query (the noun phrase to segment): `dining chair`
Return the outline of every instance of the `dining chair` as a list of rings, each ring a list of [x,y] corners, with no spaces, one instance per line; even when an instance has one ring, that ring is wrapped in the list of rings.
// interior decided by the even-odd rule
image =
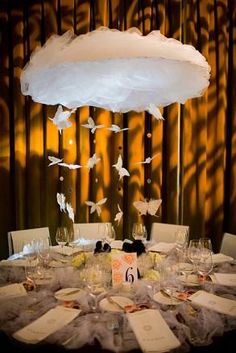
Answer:
[[[74,236],[75,240],[79,238],[90,239],[101,239],[101,237],[105,235],[106,227],[107,224],[111,224],[112,223],[105,222],[102,222],[98,223],[75,223],[73,224],[74,232]]]
[[[225,232],[222,239],[220,249],[220,253],[222,253],[229,256],[234,257],[232,258],[236,259],[236,235]]]
[[[150,238],[151,241],[159,242],[174,243],[176,238],[176,232],[178,231],[182,231],[186,232],[187,236],[187,240],[189,236],[189,226],[184,225],[180,225],[164,223],[159,223],[155,222],[153,223],[152,224]]]
[[[43,227],[41,228],[36,228],[28,229],[13,231],[8,232],[8,239],[9,257],[13,254],[18,253],[22,251],[25,243],[26,241],[29,242],[33,240],[45,240],[50,246],[51,242],[50,235],[48,227]]]

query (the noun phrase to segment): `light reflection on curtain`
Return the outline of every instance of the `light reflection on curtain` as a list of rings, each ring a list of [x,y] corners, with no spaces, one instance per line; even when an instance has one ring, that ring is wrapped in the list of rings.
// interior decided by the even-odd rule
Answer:
[[[236,234],[236,128],[235,101],[236,32],[235,25],[236,13],[234,1],[228,0],[146,0],[118,1],[104,0],[96,1],[82,0],[10,1],[2,0],[0,6],[1,13],[0,17],[2,32],[0,40],[1,89],[0,106],[0,211],[1,257],[7,257],[7,230],[48,226],[53,239],[58,223],[69,223],[66,215],[60,213],[56,201],[56,192],[63,192],[75,208],[75,222],[112,221],[117,211],[117,203],[124,210],[124,219],[116,230],[120,238],[130,236],[132,223],[140,218],[132,205],[132,201],[147,198],[162,198],[163,202],[158,218],[147,216],[142,218],[150,231],[152,221],[189,224],[192,236],[207,235],[211,237],[216,250],[224,230]],[[56,107],[39,105],[21,94],[19,78],[22,70],[36,46],[40,46],[54,33],[61,34],[71,29],[78,35],[99,27],[106,26],[122,30],[136,26],[146,35],[153,30],[160,29],[163,34],[193,45],[204,55],[211,66],[211,84],[203,97],[187,101],[185,105],[173,104],[163,110],[165,121],[160,123],[147,113],[116,114],[100,109],[85,107],[78,109],[71,119],[72,127],[64,130],[61,136],[48,117],[53,117]],[[85,164],[94,153],[102,159],[95,169],[89,172],[86,168],[71,170],[48,166],[48,155],[59,156],[69,163]],[[91,115],[97,123],[109,126],[113,123],[130,129],[117,135],[103,128],[94,135],[80,125],[86,122]],[[108,196],[108,201],[102,208],[101,220],[96,214],[90,215],[85,200],[97,201]],[[120,180],[112,164],[116,163],[120,153],[123,157],[124,165],[130,172],[131,176]],[[149,166],[135,163],[155,154],[158,154]]]

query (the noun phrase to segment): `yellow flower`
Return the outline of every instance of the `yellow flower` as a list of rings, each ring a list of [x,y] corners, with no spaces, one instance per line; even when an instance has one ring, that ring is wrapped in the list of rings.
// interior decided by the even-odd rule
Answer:
[[[147,280],[154,281],[158,281],[160,280],[160,276],[159,272],[153,269],[149,269],[151,270],[146,271],[146,273],[145,273],[143,278]]]

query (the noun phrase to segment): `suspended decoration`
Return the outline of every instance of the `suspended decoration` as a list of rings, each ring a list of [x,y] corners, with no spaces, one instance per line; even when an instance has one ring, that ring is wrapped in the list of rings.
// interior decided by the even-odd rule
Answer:
[[[24,95],[30,95],[34,101],[45,104],[52,105],[60,104],[70,109],[85,106],[101,107],[114,112],[126,112],[133,110],[138,112],[147,110],[158,119],[162,118],[159,108],[175,102],[184,103],[187,99],[201,96],[209,85],[210,67],[203,55],[192,46],[184,44],[172,38],[167,38],[158,31],[153,31],[146,36],[142,36],[141,32],[136,27],[122,32],[118,30],[102,27],[85,35],[75,36],[70,30],[61,36],[52,35],[43,47],[34,51],[29,62],[24,69],[21,76],[21,90]],[[53,120],[60,130],[59,118],[62,113],[62,107]],[[65,124],[71,123],[64,119]]]
[[[155,216],[162,202],[162,200],[160,199],[154,200],[152,199],[148,201],[147,200],[143,201],[134,201],[133,203],[134,207],[138,210],[140,215],[144,215],[151,214],[149,215]]]
[[[106,204],[107,198],[104,198],[100,200],[96,203],[91,201],[85,201],[86,205],[90,207],[91,207],[90,212],[90,214],[94,213],[96,211],[98,216],[100,216],[101,212],[101,204],[102,206],[105,202]]]

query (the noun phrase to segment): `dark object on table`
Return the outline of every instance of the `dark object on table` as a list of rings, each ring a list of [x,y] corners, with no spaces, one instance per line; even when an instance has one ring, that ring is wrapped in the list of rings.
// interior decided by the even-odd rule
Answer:
[[[131,243],[125,242],[123,244],[122,250],[129,253],[136,252],[138,257],[141,254],[146,252],[145,246],[141,240],[135,240]]]
[[[103,245],[102,241],[97,241],[96,244],[96,246],[94,250],[94,254],[101,253],[107,252],[105,253],[111,252],[111,248],[109,244],[108,243],[104,243]]]

